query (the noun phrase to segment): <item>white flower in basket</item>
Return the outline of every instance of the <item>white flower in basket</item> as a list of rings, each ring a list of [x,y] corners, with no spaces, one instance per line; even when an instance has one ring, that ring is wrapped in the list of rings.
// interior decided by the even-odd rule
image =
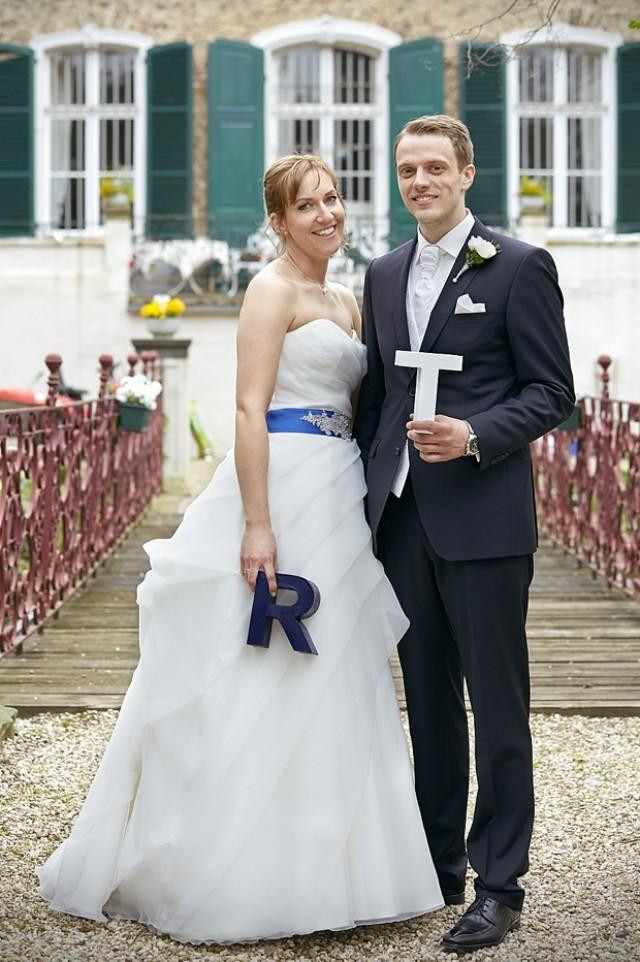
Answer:
[[[122,379],[115,392],[116,399],[121,403],[136,404],[152,410],[156,409],[156,399],[163,389],[159,381],[151,381],[145,374],[137,374],[132,376],[126,376]]]

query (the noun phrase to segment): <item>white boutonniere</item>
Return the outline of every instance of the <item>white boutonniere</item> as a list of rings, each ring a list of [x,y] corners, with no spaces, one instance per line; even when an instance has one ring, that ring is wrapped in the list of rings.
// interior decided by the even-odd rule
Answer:
[[[471,236],[468,241],[466,254],[464,263],[451,282],[456,283],[462,274],[472,266],[481,266],[501,251],[500,245],[478,236]]]

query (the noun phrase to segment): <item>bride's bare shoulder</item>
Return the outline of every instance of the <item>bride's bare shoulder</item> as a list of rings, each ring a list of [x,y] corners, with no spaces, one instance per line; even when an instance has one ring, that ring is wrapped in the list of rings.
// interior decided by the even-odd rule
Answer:
[[[290,295],[294,285],[292,279],[281,272],[276,261],[272,261],[259,271],[252,279],[247,288],[247,293],[251,292],[258,292],[262,294],[269,292],[285,292]]]
[[[273,264],[268,264],[252,279],[247,287],[240,312],[240,325],[243,330],[247,327],[282,327],[286,330],[292,319],[292,306],[295,302],[295,293],[291,280],[275,270]]]

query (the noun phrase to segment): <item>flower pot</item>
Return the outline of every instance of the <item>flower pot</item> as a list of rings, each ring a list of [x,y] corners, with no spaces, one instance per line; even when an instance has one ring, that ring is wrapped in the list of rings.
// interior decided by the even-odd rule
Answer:
[[[119,425],[122,430],[138,432],[143,431],[147,424],[151,413],[150,409],[142,405],[130,403],[125,403],[119,402]]]
[[[544,194],[520,194],[520,201],[521,213],[542,212],[546,213],[547,203]]]
[[[176,315],[163,318],[148,317],[144,319],[147,329],[153,336],[162,337],[169,337],[174,335],[178,330],[180,326],[180,317]]]

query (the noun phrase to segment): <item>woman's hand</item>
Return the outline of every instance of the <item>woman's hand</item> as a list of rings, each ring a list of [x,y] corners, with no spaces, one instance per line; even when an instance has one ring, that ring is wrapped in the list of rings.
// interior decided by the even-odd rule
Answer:
[[[241,549],[241,569],[243,577],[254,591],[259,569],[263,569],[267,579],[270,595],[275,596],[277,592],[276,573],[277,566],[275,537],[269,524],[263,522],[257,523],[246,523]]]

